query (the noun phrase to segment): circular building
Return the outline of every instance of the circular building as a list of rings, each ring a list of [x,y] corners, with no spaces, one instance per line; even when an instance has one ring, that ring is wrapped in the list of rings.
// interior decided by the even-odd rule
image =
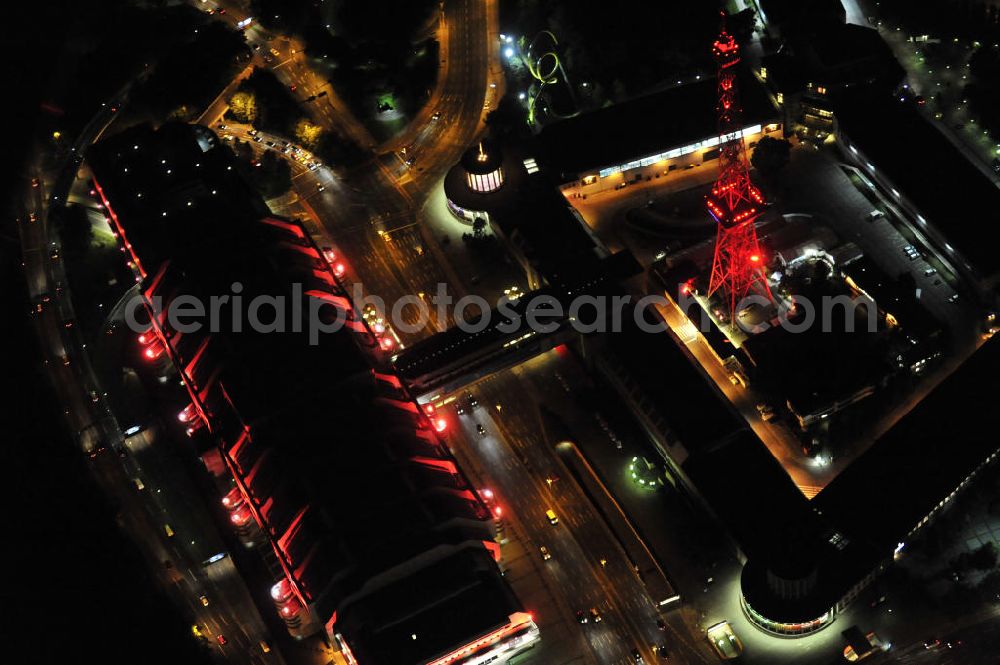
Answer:
[[[751,557],[744,567],[741,578],[741,605],[747,618],[758,627],[769,633],[785,637],[802,636],[816,632],[832,623],[836,615],[838,586],[831,577],[816,543],[807,538],[792,537],[774,546],[763,556]]]
[[[517,180],[519,175],[518,164],[514,163],[496,143],[487,139],[480,142],[466,150],[459,161],[447,174],[444,183],[444,188],[448,207],[451,213],[463,222],[471,224],[477,219],[489,220],[489,211],[501,206],[506,199],[510,198],[507,193],[510,179]]]

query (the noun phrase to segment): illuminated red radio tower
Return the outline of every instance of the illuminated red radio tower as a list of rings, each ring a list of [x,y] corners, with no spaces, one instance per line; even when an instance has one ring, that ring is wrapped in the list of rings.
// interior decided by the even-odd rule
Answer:
[[[717,237],[709,288],[709,296],[721,289],[728,296],[730,316],[734,315],[739,301],[752,292],[773,300],[764,271],[764,260],[759,248],[754,222],[762,212],[765,204],[763,196],[750,180],[748,162],[742,135],[742,111],[740,107],[735,67],[740,60],[739,47],[724,25],[713,47],[713,54],[718,64],[718,123],[720,139],[719,174],[710,194],[706,196],[706,204],[709,212],[718,223]]]

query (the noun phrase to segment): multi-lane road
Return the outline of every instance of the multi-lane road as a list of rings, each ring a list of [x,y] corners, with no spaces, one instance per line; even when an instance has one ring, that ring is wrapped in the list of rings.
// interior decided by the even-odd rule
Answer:
[[[589,622],[577,627],[596,663],[630,662],[634,648],[649,662],[661,661],[663,646],[674,662],[708,663],[707,645],[691,632],[674,605],[658,610],[626,551],[560,455],[559,442],[567,432],[560,431],[559,418],[574,424],[573,432],[592,438],[594,429],[579,425],[590,419],[566,391],[562,372],[576,361],[566,352],[550,352],[516,369],[503,371],[455,394],[450,406],[463,408],[464,414],[451,416],[460,425],[461,433],[452,439],[461,460],[489,483],[502,507],[530,542],[529,550],[541,560],[539,548],[545,546],[552,558],[544,562],[543,573],[567,601],[561,617],[540,617],[541,627],[554,620],[571,624],[576,621],[575,613],[596,608],[604,620],[599,625]],[[560,524],[551,525],[547,511],[554,511]],[[467,394],[472,394],[479,403],[470,409]],[[477,432],[480,424],[486,433]]]
[[[368,294],[377,295],[390,306],[405,296],[436,293],[438,284],[445,284],[456,298],[466,292],[452,268],[434,260],[436,239],[421,229],[419,211],[431,190],[481,130],[487,109],[494,107],[504,87],[497,52],[497,0],[446,0],[443,4],[438,36],[442,41],[442,67],[430,101],[398,136],[379,146],[329,83],[324,60],[306,57],[300,39],[270,33],[254,22],[244,30],[248,43],[256,45],[253,66],[267,67],[302,100],[302,107],[313,121],[352,145],[353,150],[368,157],[350,168],[326,167],[317,173],[304,173],[295,163],[294,196],[277,211],[309,219],[322,236],[343,254],[349,276]],[[198,120],[215,129],[227,109],[226,101],[250,67],[238,74]],[[234,27],[249,16],[239,3],[233,1],[216,3],[227,11],[215,17]],[[431,319],[427,326],[415,332],[397,331],[404,343],[412,343],[442,329],[450,322]],[[398,152],[404,147],[413,164],[407,165]],[[415,321],[415,310],[406,309],[403,317]],[[204,3],[193,3],[202,10]]]

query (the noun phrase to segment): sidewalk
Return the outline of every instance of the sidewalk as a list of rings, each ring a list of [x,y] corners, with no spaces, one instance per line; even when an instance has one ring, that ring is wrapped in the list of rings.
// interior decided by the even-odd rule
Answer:
[[[514,661],[519,665],[550,665],[554,663],[594,663],[592,654],[582,647],[580,635],[575,624],[564,619],[574,614],[562,595],[550,587],[547,579],[540,567],[542,563],[537,546],[524,536],[525,531],[515,511],[507,511],[503,516],[504,529],[497,532],[501,547],[501,560],[499,564],[505,578],[524,607],[533,613],[541,634],[541,640],[530,649],[515,657]],[[452,452],[473,483],[481,489],[496,486],[476,458],[452,447]]]
[[[442,184],[440,182],[433,187],[423,208],[418,214],[418,219],[435,257],[461,293],[454,294],[457,298],[471,291],[484,298],[491,304],[496,303],[503,294],[504,290],[516,285],[525,291],[527,287],[527,281],[519,265],[509,262],[496,266],[483,266],[462,239],[463,234],[472,232],[472,226],[461,222],[449,212]]]
[[[567,190],[567,200],[580,214],[588,225],[611,250],[621,249],[623,244],[615,221],[619,215],[632,208],[640,208],[655,197],[659,197],[705,185],[714,181],[717,176],[718,170],[714,164],[676,171],[663,177],[628,185],[621,189],[611,189],[593,194],[586,194],[584,198],[573,197],[574,190]]]

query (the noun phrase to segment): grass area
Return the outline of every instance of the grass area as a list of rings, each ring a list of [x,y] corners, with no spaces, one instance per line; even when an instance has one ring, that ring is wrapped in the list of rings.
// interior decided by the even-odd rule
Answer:
[[[62,254],[69,290],[78,325],[85,340],[93,341],[99,334],[107,313],[127,289],[133,285],[134,278],[117,243],[117,239],[98,214],[89,214],[82,206],[74,205],[59,211],[55,216],[62,242]]]
[[[97,251],[112,249],[117,249],[117,238],[107,225],[101,225],[99,226],[95,224],[93,230],[93,239],[91,243],[91,249]]]

